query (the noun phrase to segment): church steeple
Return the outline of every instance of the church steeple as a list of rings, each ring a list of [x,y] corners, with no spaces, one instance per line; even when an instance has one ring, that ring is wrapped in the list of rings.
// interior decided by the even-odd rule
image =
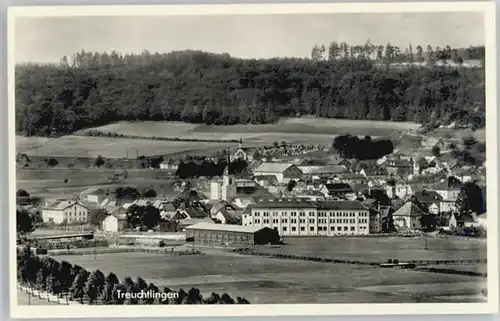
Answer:
[[[230,163],[231,163],[230,159],[230,155],[229,148],[226,152],[226,166],[223,172],[223,176],[228,176],[230,172]]]
[[[239,146],[240,150],[243,146],[243,142],[241,137],[240,136],[238,148]]]

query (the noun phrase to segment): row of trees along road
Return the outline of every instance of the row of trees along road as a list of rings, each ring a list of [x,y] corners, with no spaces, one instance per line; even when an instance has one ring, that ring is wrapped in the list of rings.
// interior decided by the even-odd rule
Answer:
[[[82,51],[70,58],[64,57],[60,64],[25,64],[16,66],[16,129],[20,134],[46,136],[67,134],[79,129],[120,121],[151,120],[165,120],[212,124],[271,123],[282,117],[304,115],[332,118],[429,122],[473,124],[475,128],[484,126],[485,84],[484,68],[441,67],[431,64],[426,67],[410,66],[402,68],[391,64],[397,61],[433,60],[450,54],[456,61],[471,59],[484,60],[484,47],[459,48],[453,49],[444,45],[444,49],[421,46],[427,50],[402,50],[389,44],[382,47],[369,45],[351,46],[345,44],[331,45],[325,60],[325,47],[314,48],[312,58],[241,59],[224,54],[216,54],[198,51],[180,51],[162,54],[145,51],[141,54],[97,53]]]
[[[250,304],[246,299],[239,297],[235,300],[227,294],[220,295],[214,292],[208,297],[203,297],[198,288],[192,288],[187,292],[182,289],[178,291],[178,298],[160,300],[152,298],[140,299],[124,299],[119,296],[118,292],[131,294],[149,290],[157,293],[161,290],[152,283],[148,283],[139,277],[136,281],[126,276],[121,283],[115,273],[109,273],[106,277],[101,271],[97,270],[90,272],[80,266],[71,264],[65,261],[60,262],[48,257],[41,258],[33,254],[28,246],[17,252],[17,276],[18,282],[36,289],[63,296],[68,295],[72,300],[90,304]],[[161,292],[173,292],[165,287]]]

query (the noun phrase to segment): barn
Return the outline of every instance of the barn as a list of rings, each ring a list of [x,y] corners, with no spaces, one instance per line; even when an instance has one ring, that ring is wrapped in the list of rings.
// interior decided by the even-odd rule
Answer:
[[[278,244],[280,241],[280,237],[278,231],[267,227],[234,225],[209,223],[199,223],[186,227],[186,239],[190,239],[199,244],[235,245],[251,245],[274,244]]]

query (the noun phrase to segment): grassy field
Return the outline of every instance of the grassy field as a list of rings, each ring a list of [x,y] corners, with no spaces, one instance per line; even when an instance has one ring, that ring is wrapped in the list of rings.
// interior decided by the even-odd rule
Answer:
[[[22,189],[26,190],[31,194],[36,196],[49,198],[54,197],[68,197],[78,195],[84,190],[91,187],[97,187],[111,192],[119,187],[132,186],[140,190],[150,189],[154,189],[160,197],[173,197],[175,194],[173,188],[172,180],[133,179],[122,180],[118,183],[112,183],[104,181],[100,181],[93,178],[87,178],[85,179],[68,180],[68,184],[60,180],[39,180],[17,181],[17,189]]]
[[[83,266],[90,270],[99,269],[105,273],[114,272],[121,278],[128,276],[135,278],[139,276],[162,287],[167,286],[173,290],[183,288],[198,287],[205,296],[213,292],[222,293],[226,292],[232,296],[242,296],[254,303],[393,303],[414,302],[418,300],[414,295],[425,295],[429,293],[435,296],[442,296],[439,302],[447,302],[446,296],[453,295],[477,294],[485,285],[486,280],[482,278],[421,272],[406,270],[311,262],[278,260],[268,258],[244,256],[220,252],[219,254],[196,256],[165,256],[157,254],[137,253],[103,254],[98,255],[95,260],[92,256],[55,256],[54,258]]]
[[[285,118],[274,124],[218,126],[199,124],[191,124],[180,122],[158,122],[154,121],[136,122],[121,122],[88,129],[81,130],[76,134],[82,134],[90,130],[95,130],[126,135],[150,137],[162,137],[184,139],[221,140],[237,140],[242,139],[246,145],[253,146],[271,145],[274,141],[285,141],[289,143],[318,144],[331,144],[333,136],[341,134],[368,135],[375,137],[387,137],[397,141],[401,138],[401,134],[416,130],[420,125],[408,122],[373,121],[363,120],[328,119],[309,117],[300,118]],[[58,138],[16,137],[17,152],[32,155],[60,157],[95,157],[99,155],[110,158],[125,158],[129,149],[129,156],[136,156],[136,148],[139,148],[139,155],[174,155],[188,153],[206,153],[213,152],[217,149],[236,148],[236,143],[169,141],[161,141],[157,140],[76,136],[71,135]],[[466,130],[439,129],[426,135],[433,137],[442,137],[449,135],[460,138],[472,134],[479,140],[484,140],[484,129],[473,132]]]
[[[231,145],[227,143],[210,143],[166,141],[118,138],[96,137],[87,137],[70,135],[57,138],[45,138],[16,136],[16,153],[24,153],[29,156],[34,155],[56,157],[81,157],[94,158],[100,155],[106,158],[126,158],[128,149],[129,157],[143,156],[160,155],[167,155],[190,151],[203,151],[217,149],[224,149]]]
[[[364,260],[378,262],[385,262],[389,259],[397,259],[401,261],[408,260],[435,260],[452,259],[456,260],[483,259],[487,259],[486,246],[486,242],[473,242],[462,239],[452,238],[447,239],[427,237],[427,250],[424,249],[424,239],[420,237],[412,238],[382,237],[368,237],[304,238],[300,238],[284,237],[286,245],[279,247],[267,247],[269,246],[256,247],[257,251],[262,252],[301,255],[339,259]]]
[[[301,118],[287,118],[273,124],[251,125],[216,126],[200,124],[188,124],[180,122],[157,122],[153,121],[141,122],[121,122],[90,129],[127,135],[167,137],[173,138],[175,137],[189,139],[210,139],[237,140],[241,138],[250,144],[270,143],[283,140],[290,142],[322,143],[326,139],[331,143],[331,136],[348,133],[360,135],[383,136],[388,136],[408,130],[419,128],[418,124],[406,122],[391,122],[356,120],[330,119],[321,119],[309,117]],[[87,131],[82,129],[81,133]]]

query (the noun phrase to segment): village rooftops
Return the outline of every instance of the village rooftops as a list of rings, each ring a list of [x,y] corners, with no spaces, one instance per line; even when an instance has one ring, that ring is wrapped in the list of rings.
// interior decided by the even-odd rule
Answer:
[[[341,192],[352,193],[355,191],[353,189],[349,184],[345,183],[328,183],[330,184],[325,184],[326,187],[330,193],[337,193]]]
[[[265,162],[267,163],[263,163],[258,167],[254,170],[254,172],[267,173],[281,173],[285,171],[292,166],[294,166],[293,164],[285,163],[275,163]]]
[[[249,226],[235,225],[225,224],[205,223],[199,223],[186,227],[186,230],[196,230],[219,231],[233,232],[244,233],[248,233],[252,234],[257,232],[257,231],[261,230],[266,227],[258,226]]]

